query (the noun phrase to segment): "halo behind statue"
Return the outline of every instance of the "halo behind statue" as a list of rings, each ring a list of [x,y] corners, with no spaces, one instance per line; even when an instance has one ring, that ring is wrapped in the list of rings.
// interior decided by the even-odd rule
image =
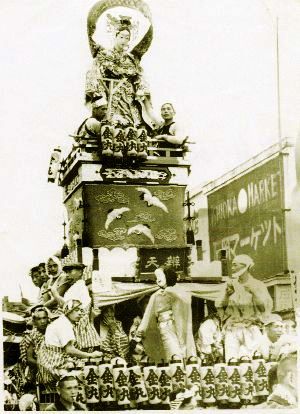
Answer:
[[[150,10],[147,4],[142,0],[101,0],[94,5],[90,11],[88,15],[87,22],[87,30],[90,48],[93,58],[97,53],[98,48],[96,43],[92,37],[96,29],[96,25],[98,20],[103,13],[112,8],[119,7],[125,7],[133,9],[138,11],[142,13],[145,18],[149,20],[150,24],[149,29],[141,40],[134,48],[131,53],[136,55],[140,59],[148,49],[151,44],[153,36],[153,30],[151,14]]]

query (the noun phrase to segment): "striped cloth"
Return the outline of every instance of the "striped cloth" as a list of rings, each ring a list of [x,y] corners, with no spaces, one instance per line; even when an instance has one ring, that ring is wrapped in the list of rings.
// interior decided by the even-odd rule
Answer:
[[[44,339],[44,334],[38,331],[36,327],[35,326],[32,330],[26,331],[24,332],[22,340],[20,343],[20,358],[23,364],[27,365],[27,350],[30,345],[34,346],[33,347],[34,354],[35,356],[41,344]]]
[[[54,386],[59,378],[60,374],[60,370],[65,369],[68,361],[72,359],[76,366],[77,359],[73,358],[66,354],[63,348],[51,345],[46,345],[44,341],[41,345],[37,354],[38,368],[38,381],[45,385]]]
[[[79,350],[94,348],[100,346],[101,341],[100,337],[95,328],[94,324],[90,321],[89,314],[90,310],[90,306],[85,310],[85,314],[81,318],[79,322],[74,326],[74,330],[77,346]]]
[[[129,341],[128,337],[124,331],[122,325],[120,321],[115,320],[115,329],[112,324],[108,326],[108,332],[105,338],[101,344],[101,350],[106,357],[113,358],[118,356],[126,360],[127,360],[129,351]]]

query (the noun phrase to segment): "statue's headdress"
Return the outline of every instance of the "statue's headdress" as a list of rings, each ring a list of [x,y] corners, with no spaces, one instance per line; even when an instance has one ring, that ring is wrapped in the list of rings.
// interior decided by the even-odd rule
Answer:
[[[123,30],[127,30],[129,31],[131,35],[131,39],[133,40],[137,37],[138,31],[138,26],[139,26],[138,22],[133,22],[131,16],[126,16],[120,15],[117,17],[110,15],[112,14],[107,14],[107,31],[115,35],[119,32]]]

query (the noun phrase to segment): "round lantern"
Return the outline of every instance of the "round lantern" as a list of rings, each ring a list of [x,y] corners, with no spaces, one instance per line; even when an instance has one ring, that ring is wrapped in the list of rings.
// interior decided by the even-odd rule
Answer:
[[[160,394],[160,390],[158,372],[157,366],[148,361],[144,363],[143,374],[147,391],[148,395],[149,404],[153,405],[161,403]]]
[[[114,384],[116,392],[118,405],[123,406],[130,405],[130,401],[129,399],[130,395],[129,393],[128,374],[127,365],[125,360],[121,358],[113,358],[111,362],[112,362],[113,366],[113,374]]]

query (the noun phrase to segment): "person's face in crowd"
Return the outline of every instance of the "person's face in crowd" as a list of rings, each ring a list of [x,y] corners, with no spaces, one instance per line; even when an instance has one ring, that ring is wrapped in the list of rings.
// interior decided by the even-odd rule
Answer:
[[[296,333],[296,325],[295,321],[294,321],[290,319],[283,321],[284,324],[284,328],[285,332],[286,333],[290,335],[295,335]]]
[[[161,115],[165,122],[172,120],[174,118],[175,112],[172,106],[173,105],[168,104],[164,104],[161,108]]]
[[[117,34],[115,40],[115,47],[119,50],[125,50],[129,47],[128,46],[130,39],[130,34],[128,30],[123,30],[118,33]]]
[[[74,403],[76,401],[78,394],[78,381],[75,379],[68,379],[70,380],[63,381],[58,389],[58,393],[62,402],[66,402],[70,404]]]
[[[101,105],[101,106],[94,108],[93,109],[93,117],[97,119],[97,120],[101,120],[106,116],[107,112],[107,105]]]
[[[46,270],[47,269],[43,266],[40,266],[39,269],[40,278],[43,283],[47,281],[48,280],[48,276]]]
[[[232,278],[236,279],[237,278],[238,278],[246,272],[247,268],[247,266],[243,263],[241,263],[235,260],[233,260],[231,265],[232,273]]]
[[[54,276],[57,274],[58,270],[58,264],[56,264],[51,258],[48,263],[48,271],[49,275]]]
[[[49,322],[49,319],[47,314],[45,310],[35,311],[34,324],[38,330],[39,331],[44,333]]]
[[[78,306],[72,310],[67,316],[70,321],[74,323],[80,322],[79,321],[81,317],[83,312],[83,310],[81,306],[80,306]]]
[[[164,272],[159,272],[156,276],[156,282],[159,287],[163,288],[167,286],[166,278]]]
[[[82,278],[83,272],[83,270],[81,269],[73,269],[66,271],[67,276],[67,280],[74,282],[74,283]]]
[[[115,310],[113,306],[108,306],[108,307],[103,309],[102,313],[104,318],[107,320],[113,320],[111,321],[115,320]]]
[[[277,322],[270,323],[270,324],[266,326],[266,332],[268,337],[271,342],[276,342],[280,337],[283,333],[283,324],[281,321],[277,321]]]
[[[40,277],[40,274],[38,270],[35,270],[34,272],[33,270],[31,276],[33,284],[38,287],[41,287],[42,283],[43,283]]]

